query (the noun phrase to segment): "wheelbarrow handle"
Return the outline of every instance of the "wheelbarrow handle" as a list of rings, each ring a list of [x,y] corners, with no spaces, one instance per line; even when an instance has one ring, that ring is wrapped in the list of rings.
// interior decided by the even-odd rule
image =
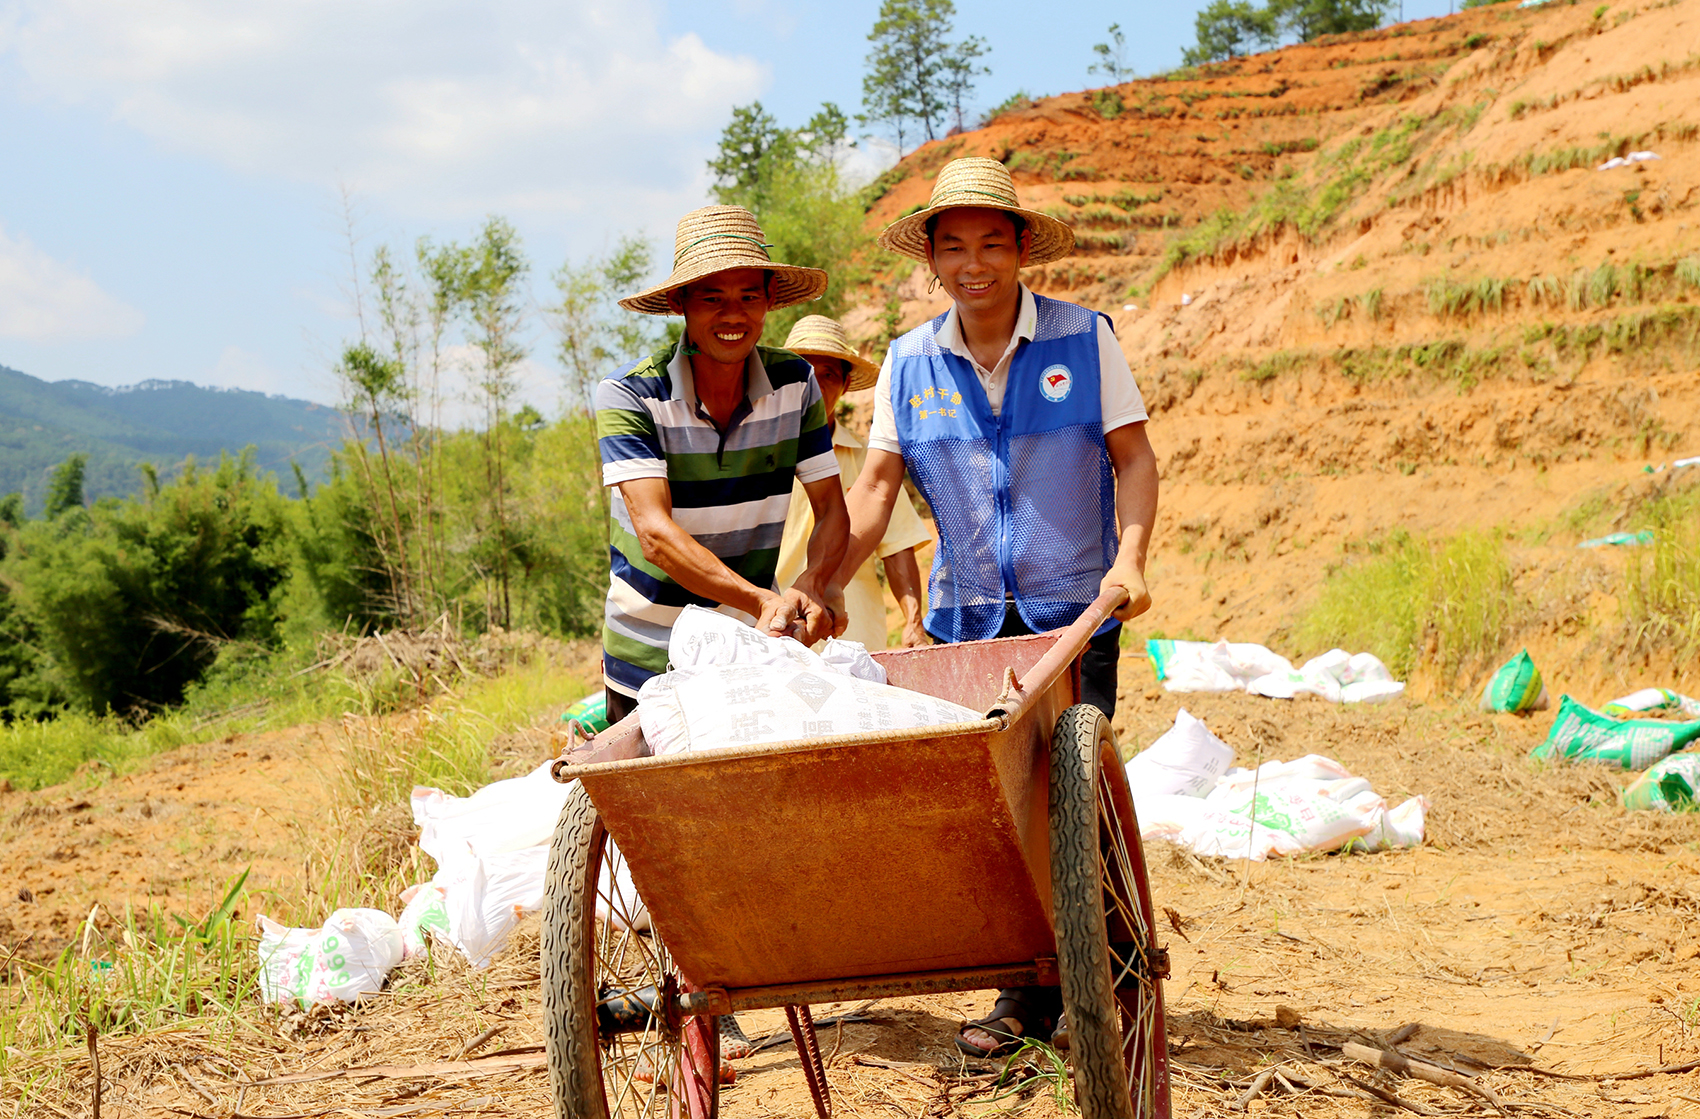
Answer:
[[[1061,631],[1055,643],[1018,682],[1013,679],[1013,673],[1007,670],[1004,690],[985,717],[1001,719],[1006,727],[1013,724],[1032,697],[1043,692],[1086,649],[1094,634],[1115,609],[1128,600],[1127,589],[1118,586],[1102,593],[1067,627]]]
[[[1088,641],[1091,635],[1118,608],[1130,599],[1126,587],[1117,586],[1101,593],[1086,609],[1070,629],[1070,637],[1074,628],[1085,626]],[[1085,647],[1083,642],[1080,649]]]
[[[1100,594],[1060,635],[1051,653],[1066,663],[1071,662],[1085,651],[1092,637],[1117,608],[1127,601],[1129,597],[1125,588],[1117,586]]]

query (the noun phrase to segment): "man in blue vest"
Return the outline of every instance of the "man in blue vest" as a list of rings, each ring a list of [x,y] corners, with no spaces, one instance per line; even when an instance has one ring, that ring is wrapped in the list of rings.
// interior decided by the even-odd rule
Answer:
[[[925,627],[937,642],[956,642],[1047,631],[1073,622],[1104,589],[1124,588],[1129,599],[1093,638],[1082,660],[1081,700],[1114,715],[1120,625],[1151,606],[1143,571],[1157,504],[1158,478],[1142,398],[1106,318],[1086,308],[1033,294],[1019,281],[1019,268],[1068,256],[1075,240],[1068,225],[1020,205],[1007,169],[996,160],[964,157],[941,169],[928,207],[889,226],[879,238],[882,246],[926,263],[953,301],[952,309],[895,340],[878,377],[866,467],[847,497],[852,535],[838,573],[840,582],[856,571],[881,539],[907,470],[932,508],[939,533]],[[1060,997],[1055,987],[1004,990],[989,1016],[964,1026],[955,1039],[963,1052],[982,1057],[1010,1051],[1026,1036],[1049,1037],[1060,1016]]]

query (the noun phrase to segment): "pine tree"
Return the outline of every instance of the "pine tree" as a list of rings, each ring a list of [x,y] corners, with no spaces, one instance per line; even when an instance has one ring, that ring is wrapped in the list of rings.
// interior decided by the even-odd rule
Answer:
[[[943,66],[944,83],[951,109],[955,132],[966,130],[966,104],[972,97],[975,78],[990,73],[989,67],[978,65],[976,60],[988,52],[989,48],[983,39],[971,35],[946,51]]]
[[[1305,43],[1324,35],[1373,29],[1379,25],[1391,6],[1391,0],[1269,0],[1264,7],[1257,7],[1249,0],[1213,0],[1195,19],[1196,45],[1183,51],[1183,61],[1190,66],[1246,54],[1255,46],[1268,49],[1287,36]]]
[[[791,159],[797,152],[792,132],[780,127],[777,120],[758,101],[746,106],[734,107],[731,121],[722,133],[717,156],[708,161],[708,168],[714,177],[714,193],[718,202],[725,205],[741,205],[753,211],[759,210],[764,184],[764,169],[774,163]]]
[[[866,60],[867,68],[863,84],[864,120],[887,124],[896,134],[899,149],[903,148],[910,121],[919,126],[928,142],[937,138],[936,131],[951,103],[951,45],[948,40],[955,11],[953,0],[884,0],[868,40],[875,45]],[[971,65],[972,56],[959,61]]]

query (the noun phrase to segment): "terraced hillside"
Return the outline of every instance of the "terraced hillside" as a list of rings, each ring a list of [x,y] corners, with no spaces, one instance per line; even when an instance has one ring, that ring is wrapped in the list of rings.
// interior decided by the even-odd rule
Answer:
[[[1626,663],[1617,591],[1625,556],[1575,552],[1580,537],[1624,524],[1647,496],[1682,485],[1683,473],[1643,473],[1700,449],[1700,0],[1640,4],[1494,6],[1043,101],[916,152],[878,184],[870,228],[924,204],[936,169],[955,155],[992,155],[1010,166],[1025,200],[1071,222],[1082,246],[1073,258],[1028,271],[1032,287],[1109,313],[1150,403],[1165,487],[1153,567],[1159,589],[1151,630],[1293,645],[1292,627],[1341,553],[1401,528],[1438,536],[1472,527],[1513,533],[1518,598],[1529,608],[1519,636],[1586,677],[1621,678],[1656,662],[1662,671],[1692,671],[1644,646]],[[919,270],[898,262],[875,277],[854,326],[873,340],[944,309]],[[1649,150],[1659,157],[1598,171],[1609,160]]]

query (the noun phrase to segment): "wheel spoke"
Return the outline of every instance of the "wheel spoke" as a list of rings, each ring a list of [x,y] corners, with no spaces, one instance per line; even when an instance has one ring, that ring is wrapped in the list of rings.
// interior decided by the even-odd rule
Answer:
[[[1111,743],[1103,742],[1094,794],[1098,828],[1098,865],[1104,909],[1112,988],[1119,1011],[1118,1041],[1122,1064],[1122,1079],[1139,1119],[1158,1116],[1161,1065],[1155,1049],[1161,1043],[1160,996],[1150,954],[1155,946],[1155,933],[1139,890],[1144,880],[1142,857],[1128,837],[1137,834],[1135,820],[1127,815],[1112,781],[1105,775],[1108,767],[1120,764]]]
[[[684,1031],[668,1033],[665,1009],[656,999],[681,988],[680,977],[663,942],[637,920],[645,912],[621,857],[580,785],[564,807],[551,850],[543,936],[544,999],[551,1084],[557,1114],[602,1115],[610,1119],[712,1119],[718,1095],[717,1039],[695,1020]]]

